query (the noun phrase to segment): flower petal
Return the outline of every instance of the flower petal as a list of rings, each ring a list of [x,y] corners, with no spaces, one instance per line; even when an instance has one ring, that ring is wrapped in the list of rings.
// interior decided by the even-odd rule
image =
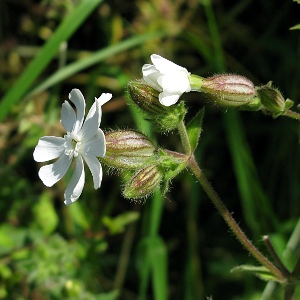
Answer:
[[[61,116],[61,123],[67,132],[72,132],[76,121],[76,116],[75,112],[73,108],[68,101],[64,101],[63,105],[62,103]]]
[[[184,68],[162,57],[156,54],[152,54],[150,58],[151,58],[151,60],[157,69],[158,70],[163,74],[171,74],[175,72],[182,71],[186,72],[187,75],[189,75],[189,73],[186,68]]]
[[[93,138],[86,142],[81,145],[80,149],[80,153],[83,155],[88,155],[98,157],[104,157],[104,156],[106,152],[106,143],[105,136],[102,130],[99,128],[97,133],[94,138]]]
[[[68,169],[71,163],[72,159],[73,158],[68,156],[64,154],[62,155],[61,155],[57,161],[52,164],[51,164],[41,167],[38,174],[43,183],[47,186],[50,187],[52,186],[64,176]]]
[[[57,158],[63,154],[64,150],[64,145],[65,139],[60,137],[50,136],[46,136],[39,139],[38,144],[35,148],[33,155],[34,160],[38,162],[43,162],[51,160]]]
[[[161,86],[157,83],[158,78],[162,75],[161,74],[156,68],[154,65],[146,64],[142,66],[142,70],[143,76],[144,81],[155,89],[159,91],[163,91],[162,90]]]
[[[163,91],[166,91],[172,93],[180,93],[189,92],[191,89],[190,84],[188,78],[185,73],[181,72],[178,72],[174,74],[164,75],[158,78],[158,84],[160,84],[163,89]]]
[[[70,92],[69,97],[69,99],[73,102],[76,108],[77,112],[76,111],[77,116],[76,121],[74,126],[73,131],[75,134],[81,129],[83,123],[85,111],[85,100],[80,90],[78,89],[74,89]]]
[[[102,176],[103,176],[102,167],[99,161],[95,156],[85,155],[84,158],[92,174],[94,184],[94,188],[97,189],[101,186]]]
[[[72,176],[71,180],[68,185],[64,194],[65,201],[63,202],[67,205],[69,205],[76,201],[80,196],[82,192],[84,186],[85,178],[85,174],[82,156],[78,155],[76,159],[76,163],[73,175]]]
[[[172,94],[164,92],[163,92],[159,94],[159,100],[162,105],[166,106],[170,106],[176,103],[178,100],[181,94]]]
[[[79,131],[77,135],[81,142],[85,142],[84,143],[92,138],[97,134],[101,119],[102,111],[100,103],[101,102],[97,99],[93,105],[92,106],[82,127],[80,131]]]
[[[112,94],[110,93],[102,93],[102,95],[97,99],[96,97],[95,100],[99,101],[99,102],[101,106],[103,105],[110,100],[111,100],[112,96]]]

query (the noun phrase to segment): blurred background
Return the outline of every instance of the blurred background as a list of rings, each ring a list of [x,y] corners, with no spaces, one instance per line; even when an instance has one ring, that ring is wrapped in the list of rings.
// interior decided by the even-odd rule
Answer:
[[[209,0],[113,0],[109,1],[93,0],[0,0],[0,175],[0,299],[102,299],[223,299],[282,299],[282,290],[275,284],[268,284],[249,274],[229,272],[233,268],[242,264],[256,264],[229,231],[224,222],[193,176],[185,171],[174,180],[168,194],[163,199],[158,192],[145,201],[131,202],[122,197],[122,179],[118,173],[105,168],[101,189],[94,190],[91,176],[88,170],[84,190],[79,200],[67,208],[63,203],[63,194],[70,177],[66,176],[51,188],[44,186],[37,174],[41,165],[33,160],[32,154],[39,138],[45,135],[63,136],[64,131],[60,123],[60,108],[72,88],[79,88],[85,96],[88,108],[102,92],[113,93],[113,100],[104,105],[101,126],[105,132],[111,129],[137,129],[153,138],[158,145],[173,150],[182,151],[176,133],[165,135],[154,134],[151,125],[135,110],[127,104],[125,92],[127,81],[142,77],[141,68],[144,63],[150,63],[150,54],[156,53],[188,69],[191,73],[206,77],[218,73],[230,72],[246,76],[258,85],[272,81],[286,97],[298,104],[300,99],[300,31],[289,29],[299,23],[300,4],[292,1],[266,0],[213,1]],[[190,110],[187,119],[204,106],[206,110],[201,141],[196,154],[198,162],[214,187],[240,225],[258,248],[267,253],[261,237],[268,234],[274,246],[290,270],[294,267],[299,251],[300,176],[299,127],[296,121],[282,117],[274,119],[259,112],[233,111],[210,104],[204,96],[198,93],[189,93],[182,96]]]

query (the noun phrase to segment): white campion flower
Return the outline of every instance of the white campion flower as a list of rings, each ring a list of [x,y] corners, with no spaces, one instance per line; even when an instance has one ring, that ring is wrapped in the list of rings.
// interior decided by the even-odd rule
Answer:
[[[85,100],[79,89],[74,89],[69,93],[69,98],[75,106],[76,111],[67,100],[62,104],[61,115],[61,122],[67,133],[63,137],[47,136],[40,138],[38,144],[35,148],[33,155],[35,161],[40,162],[44,162],[58,158],[54,163],[41,167],[38,174],[43,183],[48,187],[52,186],[64,176],[71,164],[74,157],[75,159],[75,168],[70,181],[64,193],[65,204],[68,205],[76,201],[80,196],[82,192],[85,180],[85,174],[83,161],[84,159],[92,174],[95,190],[100,187],[102,179],[102,167],[97,157],[104,157],[106,150],[106,141],[103,131],[99,128],[101,120],[102,112],[101,106],[111,99],[112,95],[108,93],[103,93],[98,99],[96,98],[84,122],[85,108]]]
[[[186,69],[156,54],[152,54],[150,58],[153,64],[146,64],[142,67],[143,77],[146,83],[152,87],[160,92],[159,96],[159,100],[162,105],[169,106],[175,104],[178,100],[181,95],[185,92],[190,92],[191,88],[189,80],[190,73]]]

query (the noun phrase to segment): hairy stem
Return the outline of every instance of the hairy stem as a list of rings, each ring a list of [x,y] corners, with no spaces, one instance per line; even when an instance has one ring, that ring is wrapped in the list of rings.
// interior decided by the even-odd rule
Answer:
[[[184,123],[184,121],[181,121],[178,126],[177,129],[181,139],[182,144],[184,148],[185,153],[188,155],[192,154],[191,153],[191,147],[187,132],[186,127]]]
[[[284,116],[289,117],[293,119],[300,120],[300,114],[291,110],[287,110],[283,115]]]
[[[251,255],[259,262],[264,266],[280,281],[285,282],[285,277],[280,270],[259,251],[246,236],[232,216],[207,179],[200,168],[195,160],[193,154],[188,161],[188,165],[190,169],[196,177],[211,200],[223,218],[237,238],[240,242]]]

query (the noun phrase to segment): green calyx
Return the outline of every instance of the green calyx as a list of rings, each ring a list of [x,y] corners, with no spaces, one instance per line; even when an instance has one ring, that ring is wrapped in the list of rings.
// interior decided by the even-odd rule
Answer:
[[[270,114],[275,118],[285,113],[289,108],[293,106],[294,102],[289,99],[284,99],[284,98],[280,91],[272,86],[272,82],[267,83],[269,84],[257,88],[257,93],[263,106],[263,111],[264,109],[267,114]]]
[[[187,111],[183,101],[178,104],[174,105],[168,107],[161,104],[158,99],[159,95],[159,92],[150,86],[145,83],[142,79],[134,80],[128,83],[127,88],[127,95],[129,96],[129,100],[133,103],[140,109],[141,109],[146,116],[147,119],[151,120],[154,124],[155,130],[159,132],[167,132],[176,129],[179,123],[183,120],[185,116]]]
[[[106,142],[106,154],[103,159],[106,164],[111,167],[121,169],[136,169],[141,168],[148,164],[151,160],[155,160],[156,158],[155,154],[156,148],[150,140],[146,136],[139,132],[132,130],[117,130],[105,134]]]

